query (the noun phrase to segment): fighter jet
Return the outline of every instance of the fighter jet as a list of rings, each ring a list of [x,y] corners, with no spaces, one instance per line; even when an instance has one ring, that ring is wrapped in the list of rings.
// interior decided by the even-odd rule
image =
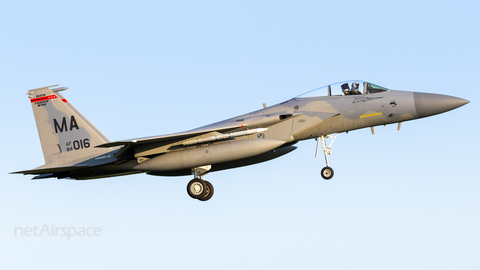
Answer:
[[[327,156],[331,154],[332,144],[340,133],[365,128],[371,128],[373,134],[375,126],[398,123],[399,130],[401,123],[442,113],[467,104],[468,100],[445,95],[393,90],[366,81],[352,80],[333,84],[318,88],[281,103],[269,107],[264,103],[262,109],[188,131],[165,135],[124,140],[111,142],[68,101],[59,93],[69,88],[56,85],[29,90],[27,94],[32,106],[45,161],[44,165],[31,170],[20,171],[15,173],[36,175],[33,179],[51,178],[84,180],[140,173],[158,176],[172,176],[193,175],[193,179],[187,184],[187,192],[190,197],[206,202],[213,196],[214,190],[212,184],[204,179],[207,173],[260,163],[280,157],[296,149],[294,145],[300,140],[317,139],[316,156],[321,145],[326,165],[321,171],[321,176],[328,181],[333,177],[334,171],[329,164]],[[327,147],[327,138],[330,142]]]

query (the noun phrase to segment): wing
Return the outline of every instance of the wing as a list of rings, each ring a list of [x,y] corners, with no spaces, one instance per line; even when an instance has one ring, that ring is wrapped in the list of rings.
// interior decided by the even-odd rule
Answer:
[[[213,132],[226,132],[237,129],[240,129],[246,125],[235,125],[233,126],[224,127],[218,128],[208,129],[194,130],[190,131],[158,136],[140,138],[128,140],[118,141],[103,144],[95,146],[96,147],[106,148],[118,146],[139,145],[144,144],[157,143],[169,141],[180,141],[185,139],[190,138],[196,137],[205,134]]]

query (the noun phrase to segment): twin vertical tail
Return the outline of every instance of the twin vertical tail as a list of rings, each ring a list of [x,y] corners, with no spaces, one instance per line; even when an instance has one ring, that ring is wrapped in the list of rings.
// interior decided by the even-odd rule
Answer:
[[[93,148],[97,145],[111,142],[71,104],[58,92],[68,89],[67,87],[55,88],[51,88],[59,85],[53,86],[39,88],[31,90],[27,93],[30,99],[40,139],[44,157],[46,167],[55,167],[70,166],[82,160],[85,160],[94,156],[105,150]]]

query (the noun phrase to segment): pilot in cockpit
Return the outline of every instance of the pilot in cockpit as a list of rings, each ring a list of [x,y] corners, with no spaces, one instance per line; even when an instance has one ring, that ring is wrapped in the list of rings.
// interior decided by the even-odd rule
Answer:
[[[351,87],[350,94],[353,95],[361,95],[361,92],[359,90],[359,83],[357,82],[353,82],[352,85],[352,89]]]
[[[361,95],[361,93],[359,90],[359,83],[357,82],[353,82],[351,88],[351,90],[348,83],[345,83],[341,85],[342,91],[345,95]]]

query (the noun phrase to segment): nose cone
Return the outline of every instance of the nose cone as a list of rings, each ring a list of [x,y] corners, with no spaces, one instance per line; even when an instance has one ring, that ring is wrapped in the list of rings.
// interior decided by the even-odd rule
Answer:
[[[448,111],[449,111],[464,105],[471,101],[451,96],[437,94],[433,94],[414,92],[414,100],[417,113],[417,117],[420,118],[442,113]]]

